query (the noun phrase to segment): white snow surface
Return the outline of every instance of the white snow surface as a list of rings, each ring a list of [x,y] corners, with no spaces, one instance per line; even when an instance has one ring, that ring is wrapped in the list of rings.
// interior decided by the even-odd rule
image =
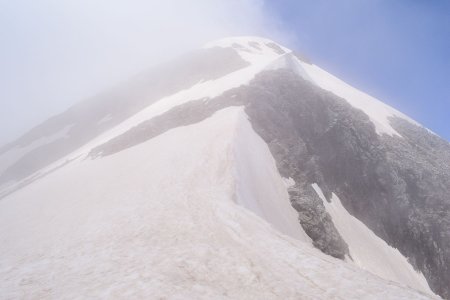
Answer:
[[[423,274],[415,270],[405,257],[396,249],[390,246],[382,239],[376,235],[363,223],[349,213],[342,204],[340,200],[334,193],[332,194],[331,203],[327,201],[321,189],[317,184],[312,184],[313,187],[318,195],[322,200],[327,211],[330,215],[336,228],[349,247],[351,257],[348,261],[353,263],[359,267],[379,276],[386,279],[405,284],[415,289],[420,290],[429,294],[433,294]]]
[[[250,123],[242,118],[245,118],[244,114],[240,114],[237,127],[233,139],[233,167],[234,177],[240,180],[235,180],[236,202],[250,210],[266,220],[282,233],[306,242],[311,243],[311,239],[308,237],[299,224],[298,218],[298,214],[290,203],[289,195],[287,191],[285,179],[281,178],[278,172],[275,161],[267,145],[253,130]]]
[[[276,170],[273,159],[267,147],[252,129],[242,108],[230,107],[197,124],[173,129],[142,144],[101,159],[75,161],[34,182],[0,201],[0,299],[7,299],[250,299],[428,299],[432,297],[399,284],[384,280],[347,263],[322,254],[308,243],[300,226],[294,227],[291,210],[280,201],[286,201],[283,180]],[[245,171],[238,166],[243,160],[247,163]],[[271,219],[264,220],[272,206]],[[244,207],[255,209],[254,213]]]

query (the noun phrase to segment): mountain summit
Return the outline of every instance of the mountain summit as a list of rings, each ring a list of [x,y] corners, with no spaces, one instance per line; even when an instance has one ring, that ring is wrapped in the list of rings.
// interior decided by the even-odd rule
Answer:
[[[450,144],[402,113],[351,86],[320,68],[301,55],[273,41],[257,37],[232,37],[209,43],[202,48],[137,75],[121,85],[77,104],[34,128],[17,140],[0,148],[0,298],[139,298],[200,299],[419,299],[450,298]]]

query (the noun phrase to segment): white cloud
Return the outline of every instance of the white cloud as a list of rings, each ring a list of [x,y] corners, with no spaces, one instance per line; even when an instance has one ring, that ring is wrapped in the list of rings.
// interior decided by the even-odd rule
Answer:
[[[265,11],[263,0],[175,0],[164,1],[123,0],[18,0],[0,2],[0,35],[2,39],[2,46],[0,50],[0,116],[0,143],[7,141],[51,115],[60,111],[77,101],[94,94],[119,81],[153,64],[167,59],[211,40],[231,35],[262,35],[274,37],[280,34],[277,28],[277,21]]]

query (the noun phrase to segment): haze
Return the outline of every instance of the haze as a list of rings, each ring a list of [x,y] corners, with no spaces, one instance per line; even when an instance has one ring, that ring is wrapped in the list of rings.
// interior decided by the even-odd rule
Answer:
[[[450,135],[446,114],[450,109],[448,80],[450,67],[448,58],[450,29],[447,1],[437,1],[432,4],[406,1],[360,1],[352,0],[332,1],[289,0],[275,1],[251,0],[182,0],[160,1],[126,0],[18,0],[12,1],[0,0],[0,129],[0,145],[12,140],[47,118],[64,110],[74,103],[93,95],[153,65],[215,39],[232,35],[261,35],[303,52],[319,65],[359,88],[370,93],[412,117],[448,140]]]
[[[10,141],[38,123],[65,109],[75,102],[92,95],[154,64],[175,56],[192,48],[196,48],[211,40],[231,35],[254,34],[266,34],[275,32],[274,22],[264,14],[263,1],[253,0],[195,0],[148,1],[132,0],[78,0],[74,1],[40,0],[0,1],[0,35],[2,39],[0,50],[0,99],[2,108],[0,112],[0,144]]]

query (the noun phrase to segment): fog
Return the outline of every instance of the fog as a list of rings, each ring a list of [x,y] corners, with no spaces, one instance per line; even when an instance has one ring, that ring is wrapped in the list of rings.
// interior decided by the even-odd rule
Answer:
[[[10,141],[22,134],[35,125],[64,110],[74,103],[97,93],[153,65],[220,37],[235,35],[262,35],[284,41],[290,37],[278,30],[279,21],[269,14],[262,0],[175,0],[165,1],[123,0],[19,0],[12,1],[0,0],[0,35],[1,39],[0,56],[0,145]]]

